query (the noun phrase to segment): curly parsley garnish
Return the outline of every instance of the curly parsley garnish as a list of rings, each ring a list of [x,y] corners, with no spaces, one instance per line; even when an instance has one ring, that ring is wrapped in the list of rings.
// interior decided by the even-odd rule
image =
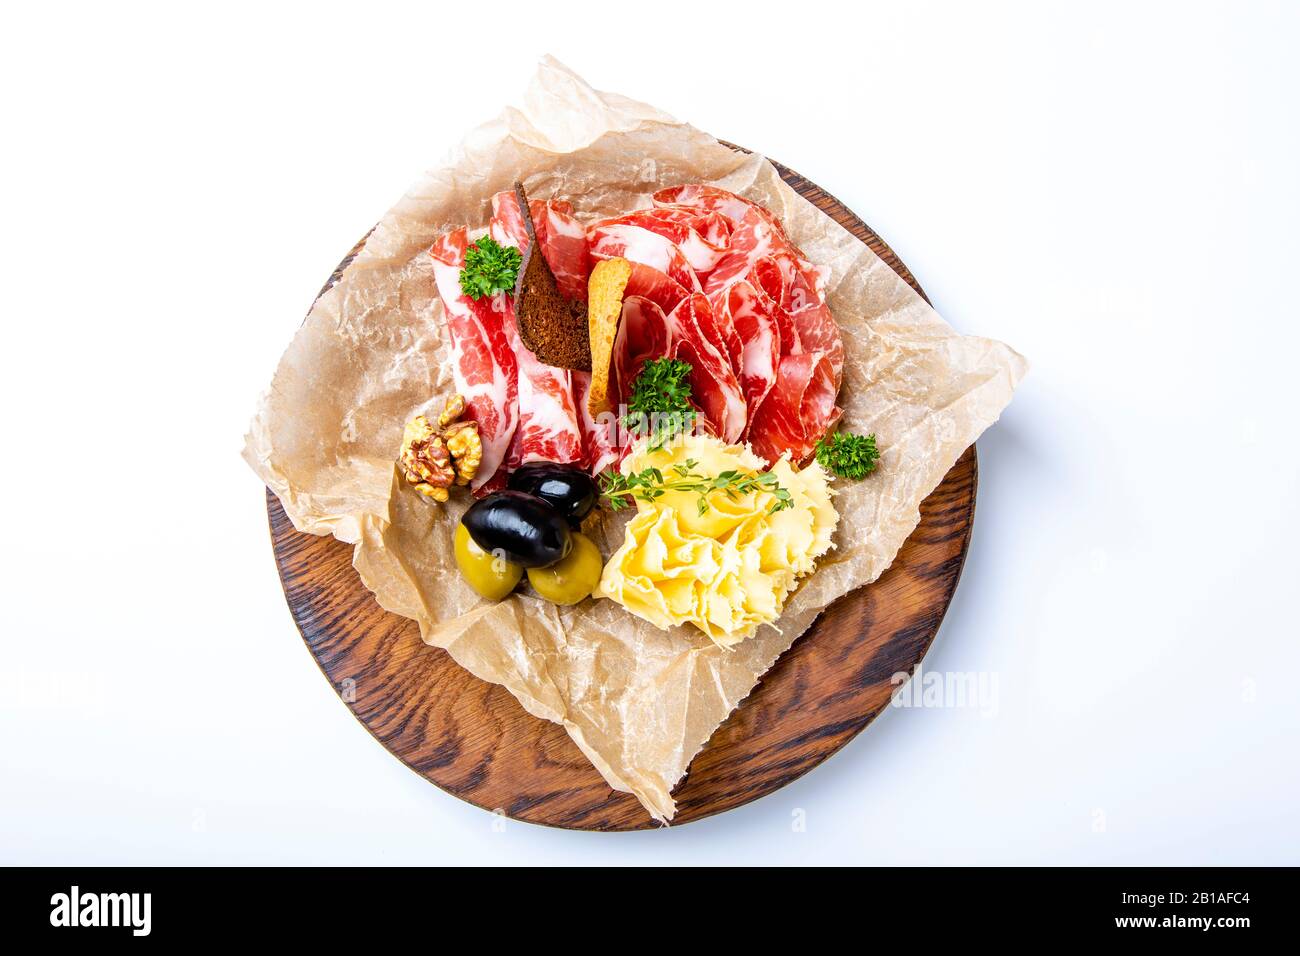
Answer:
[[[658,468],[651,467],[626,475],[616,472],[606,472],[601,475],[602,496],[609,501],[611,509],[617,511],[629,505],[628,497],[652,503],[667,491],[695,492],[698,496],[696,507],[701,516],[710,509],[708,496],[718,491],[733,501],[750,492],[766,491],[775,497],[768,513],[775,513],[793,506],[794,502],[790,491],[780,485],[776,475],[770,472],[748,473],[732,470],[710,477],[695,472],[699,462],[693,458],[669,468],[667,475]]]
[[[646,361],[633,383],[633,391],[622,424],[635,436],[650,436],[650,450],[658,450],[672,437],[693,427],[697,413],[691,404],[691,388],[688,377],[692,367],[687,361],[667,358]]]
[[[823,438],[815,448],[816,460],[826,469],[839,476],[856,480],[864,478],[876,469],[880,456],[874,434],[867,436],[838,432]]]
[[[510,246],[502,246],[487,235],[468,246],[459,279],[462,292],[471,299],[478,300],[498,292],[513,292],[522,258],[518,249]]]

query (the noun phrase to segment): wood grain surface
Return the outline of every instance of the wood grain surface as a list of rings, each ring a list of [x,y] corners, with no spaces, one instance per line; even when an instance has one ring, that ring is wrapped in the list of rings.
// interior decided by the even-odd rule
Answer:
[[[342,700],[379,742],[417,773],[448,792],[482,808],[533,823],[588,830],[633,830],[656,826],[633,796],[612,791],[560,726],[528,715],[505,689],[473,678],[442,650],[424,645],[414,622],[382,610],[351,567],[352,548],[335,540],[296,532],[273,494],[266,492],[273,551],[289,606],[310,652]],[[679,807],[674,826],[728,810],[773,792],[824,761],[860,732],[889,703],[895,673],[913,671],[931,644],[958,583],[973,523],[978,462],[972,445],[922,505],[920,523],[883,577],[832,604],[762,679],[754,691],[717,730],[673,793]],[[781,176],[798,192],[850,230],[923,295],[915,279],[881,238],[828,193],[777,163]],[[326,284],[332,285],[355,253],[355,247]]]

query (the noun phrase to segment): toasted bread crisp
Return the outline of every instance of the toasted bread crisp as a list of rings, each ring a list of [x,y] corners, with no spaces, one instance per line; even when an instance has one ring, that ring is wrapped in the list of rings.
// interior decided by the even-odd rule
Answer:
[[[592,376],[588,399],[588,411],[594,416],[610,409],[608,391],[611,358],[621,314],[623,297],[632,270],[628,260],[617,257],[598,262],[590,274],[588,288],[588,325]]]

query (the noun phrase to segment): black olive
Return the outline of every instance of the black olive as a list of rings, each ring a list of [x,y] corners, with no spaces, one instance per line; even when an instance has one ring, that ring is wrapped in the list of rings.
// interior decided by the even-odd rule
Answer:
[[[595,481],[587,472],[571,466],[549,462],[532,462],[523,465],[510,475],[508,481],[508,488],[530,493],[548,502],[575,527],[591,512],[598,499],[598,491]]]
[[[564,519],[550,504],[538,497],[521,491],[507,490],[493,493],[474,503],[464,514],[462,521],[474,542],[485,551],[502,553],[509,560],[524,567],[544,567],[555,563],[567,556],[572,546],[571,533]]]

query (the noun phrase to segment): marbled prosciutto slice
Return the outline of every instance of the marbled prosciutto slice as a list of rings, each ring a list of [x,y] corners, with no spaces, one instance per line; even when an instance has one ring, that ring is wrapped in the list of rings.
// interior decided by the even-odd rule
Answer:
[[[466,417],[477,422],[483,448],[483,458],[471,486],[476,494],[504,485],[505,473],[502,468],[518,422],[517,361],[504,324],[503,295],[473,301],[461,292],[459,279],[469,241],[468,230],[461,228],[440,237],[430,250],[437,289],[442,300],[450,348],[450,359],[456,390],[466,398]]]
[[[502,295],[503,327],[516,359],[517,377],[518,422],[506,459],[507,471],[532,461],[549,461],[567,464],[581,462],[584,454],[583,430],[571,371],[543,364],[521,341],[510,297]],[[498,243],[526,250],[529,241],[517,197],[513,191],[497,193],[492,202],[493,217],[488,230]],[[547,238],[557,235],[553,221],[565,216],[561,213],[551,214],[546,203],[530,202],[530,210],[535,223],[547,221],[549,232],[538,231],[538,240],[549,265],[552,260]],[[576,254],[562,245],[556,259]]]

